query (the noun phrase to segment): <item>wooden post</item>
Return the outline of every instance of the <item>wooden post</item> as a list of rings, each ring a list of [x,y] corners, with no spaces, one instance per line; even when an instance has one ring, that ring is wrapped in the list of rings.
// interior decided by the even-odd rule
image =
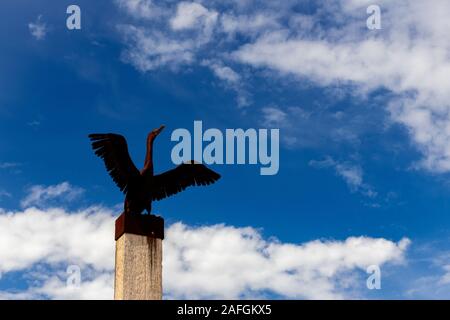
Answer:
[[[115,279],[114,298],[117,300],[162,300],[162,241],[164,237],[164,220],[160,217],[152,215],[134,215],[122,213],[120,217],[116,220],[115,238],[116,242],[115,265]]]

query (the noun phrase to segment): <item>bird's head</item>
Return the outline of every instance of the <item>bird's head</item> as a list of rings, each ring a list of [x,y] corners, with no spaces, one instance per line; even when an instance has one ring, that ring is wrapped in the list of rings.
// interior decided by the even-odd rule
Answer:
[[[160,127],[155,129],[150,132],[148,136],[152,139],[156,138],[156,136],[158,136],[165,127],[166,126],[162,125]]]

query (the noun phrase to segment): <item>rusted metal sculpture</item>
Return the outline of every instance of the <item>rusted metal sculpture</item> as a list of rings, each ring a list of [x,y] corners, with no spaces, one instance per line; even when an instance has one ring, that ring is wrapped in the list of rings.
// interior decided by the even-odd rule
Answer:
[[[192,161],[180,165],[173,169],[158,175],[154,175],[153,164],[153,144],[154,140],[165,127],[161,127],[150,132],[147,138],[147,149],[144,167],[141,171],[138,170],[131,159],[129,154],[126,140],[122,135],[109,133],[107,134],[90,134],[89,137],[96,155],[103,159],[107,170],[114,181],[120,189],[126,196],[124,206],[124,210],[125,214],[141,214],[145,209],[150,215],[153,200],[159,200],[173,195],[184,190],[189,186],[204,185],[208,185],[215,182],[220,178],[219,174],[209,169],[205,166]]]

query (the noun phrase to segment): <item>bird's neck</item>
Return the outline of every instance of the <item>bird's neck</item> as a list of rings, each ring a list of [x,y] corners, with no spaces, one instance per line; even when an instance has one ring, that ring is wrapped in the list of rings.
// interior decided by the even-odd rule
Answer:
[[[143,171],[142,169],[142,174],[145,175],[153,175],[153,141],[154,141],[153,137],[149,136],[147,139],[147,148],[145,161]]]

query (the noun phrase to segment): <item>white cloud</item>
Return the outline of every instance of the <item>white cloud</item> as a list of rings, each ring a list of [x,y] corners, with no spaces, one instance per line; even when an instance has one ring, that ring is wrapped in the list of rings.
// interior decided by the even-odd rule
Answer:
[[[176,12],[172,14],[171,8],[155,7],[162,13],[154,16],[154,20],[158,22],[159,27],[149,27],[145,25],[120,25],[118,28],[128,48],[123,53],[123,60],[133,65],[142,72],[148,72],[163,67],[167,67],[173,70],[177,70],[179,66],[192,64],[195,60],[197,52],[206,44],[210,41],[217,18],[218,13],[212,10],[207,9],[199,3],[191,2],[179,2],[176,8]],[[187,36],[181,33],[182,31],[193,31]],[[173,32],[164,26],[168,24]],[[170,19],[166,17],[172,15]],[[125,3],[131,2],[128,0]]]
[[[41,125],[41,121],[37,120],[31,120],[33,121],[29,121],[27,124],[28,126],[33,127],[37,127]]]
[[[67,285],[66,281],[67,275],[63,269],[51,269],[47,270],[41,270],[37,278],[32,280],[33,284],[25,290],[19,291],[0,291],[0,300],[30,300],[45,299],[68,300],[109,300],[113,299],[114,293],[113,284],[114,286],[114,276],[113,272],[104,272],[95,274],[93,277],[86,279],[82,278],[79,286]],[[86,268],[81,270],[83,275],[86,271]],[[34,278],[29,276],[27,278]],[[53,274],[58,273],[58,275]]]
[[[445,274],[441,277],[440,282],[442,284],[450,284],[450,265],[445,265],[447,266],[443,266],[443,268],[445,272]]]
[[[16,168],[20,166],[20,164],[15,162],[1,162],[0,165],[0,169],[7,169]]]
[[[278,108],[272,107],[266,107],[262,109],[263,117],[263,121],[266,125],[271,126],[284,126],[286,120],[288,115],[285,112]]]
[[[206,32],[210,33],[214,25],[217,21],[218,13],[213,10],[209,10],[199,3],[193,2],[183,2],[178,3],[177,8],[176,14],[170,19],[170,25],[173,30],[181,30],[190,29],[203,28],[207,30]]]
[[[420,245],[416,246],[415,249],[421,248],[422,254],[419,259],[414,258],[414,253],[411,252],[411,263],[415,260],[420,261],[420,264],[425,264],[426,268],[426,274],[422,269],[417,270],[417,276],[405,283],[405,289],[406,297],[414,299],[436,299],[449,299],[450,295],[450,252],[446,250],[442,251],[439,249],[439,241],[432,244],[435,246],[426,245],[421,247]],[[448,239],[444,239],[441,240],[444,244]]]
[[[217,298],[260,297],[269,292],[288,298],[341,298],[347,296],[348,284],[365,287],[365,280],[359,278],[369,264],[402,263],[410,240],[404,239],[397,243],[382,238],[352,237],[345,240],[318,240],[300,244],[282,243],[273,239],[267,240],[254,228],[239,228],[222,225],[190,227],[180,222],[167,227],[164,243],[164,290],[166,298]],[[114,251],[113,231],[115,218],[110,210],[100,207],[92,207],[81,211],[71,212],[56,208],[43,210],[32,208],[19,212],[0,212],[0,270],[6,278],[11,271],[20,271],[31,281],[28,290],[0,292],[0,298],[112,299]],[[81,288],[67,287],[65,270],[71,263],[81,267]]]
[[[353,164],[346,162],[342,163],[336,161],[330,157],[325,158],[327,159],[321,160],[311,160],[309,163],[310,166],[318,168],[334,168],[337,175],[341,177],[346,183],[352,192],[359,192],[368,197],[373,198],[377,196],[377,192],[374,191],[371,186],[364,182],[363,177],[363,172],[362,168],[358,165]]]
[[[169,39],[163,34],[159,32],[155,32],[129,25],[125,25],[120,27],[121,32],[129,46],[129,48],[123,52],[123,60],[131,64],[142,72],[147,72],[165,66],[174,69],[183,64],[190,64],[194,59],[193,51],[195,46],[193,42],[189,40],[178,41]]]
[[[221,80],[225,86],[231,89],[236,92],[237,98],[237,103],[239,107],[245,107],[250,105],[251,98],[249,93],[245,88],[241,77],[238,73],[228,66],[224,65],[221,61],[204,60],[201,64],[209,68],[217,78]]]
[[[313,241],[298,245],[263,239],[260,233],[253,228],[238,228],[220,225],[194,228],[179,223],[171,226],[167,233],[165,246],[167,253],[165,257],[166,280],[165,287],[169,296],[187,298],[234,298],[258,296],[261,292],[268,291],[289,298],[341,298],[345,296],[344,292],[339,292],[338,287],[340,282],[348,281],[353,277],[349,273],[364,270],[369,265],[375,264],[380,265],[389,262],[401,262],[410,240],[404,239],[397,243],[386,240],[361,237],[351,237],[343,241]]]
[[[11,193],[7,192],[8,191],[2,190],[0,188],[0,199],[3,197],[8,197],[8,198],[12,197]]]
[[[383,10],[383,30],[379,32],[372,32],[363,27],[365,22],[354,18],[364,10],[368,1],[342,1],[334,5],[327,3],[322,8],[330,18],[338,21],[346,21],[346,24],[323,30],[323,26],[316,26],[318,17],[309,32],[296,34],[295,30],[287,28],[275,30],[260,37],[254,42],[244,45],[235,52],[236,60],[258,67],[266,67],[312,81],[322,87],[341,83],[355,85],[363,92],[370,92],[380,88],[386,88],[397,96],[388,107],[392,119],[408,128],[415,143],[424,154],[424,158],[420,165],[431,171],[443,172],[450,170],[450,130],[450,103],[450,57],[448,53],[450,46],[444,31],[450,29],[450,23],[446,16],[446,12],[450,12],[450,2],[443,0],[430,2],[405,0],[395,2],[382,1],[381,5]]]
[[[436,286],[450,286],[450,251],[445,251],[441,252],[435,252],[433,257],[432,260],[432,264],[438,268],[441,272],[441,274],[437,277]]]
[[[82,188],[74,186],[67,182],[64,182],[56,185],[47,186],[37,185],[31,186],[28,190],[28,195],[21,201],[21,205],[23,208],[35,205],[36,206],[41,206],[48,202],[52,200],[58,200],[71,201],[75,199],[85,191]]]
[[[158,6],[154,5],[152,0],[115,0],[119,7],[124,9],[128,14],[136,18],[141,18],[150,19],[158,16],[163,13],[161,9]]]
[[[43,16],[39,15],[35,22],[30,22],[28,25],[29,30],[31,34],[34,38],[38,40],[42,40],[44,39],[46,35],[48,30],[46,24],[42,21],[42,17]]]
[[[221,25],[223,31],[233,37],[236,33],[253,36],[254,37],[263,33],[264,31],[272,29],[279,26],[277,20],[276,13],[259,13],[257,12],[253,15],[241,15],[237,16],[233,14],[224,13],[221,17],[220,21]]]
[[[114,252],[113,244],[114,220],[113,213],[108,209],[101,207],[91,207],[80,211],[68,212],[59,208],[52,208],[43,210],[32,207],[20,212],[0,212],[0,272],[5,276],[8,272],[17,271],[24,271],[24,279],[32,279],[28,290],[0,292],[0,299],[41,299],[45,298],[56,299],[111,299],[113,295],[113,274]],[[81,287],[67,286],[66,282],[68,275],[65,269],[70,265],[78,265],[81,270]]]
[[[49,277],[43,282],[42,286],[30,288],[27,293],[29,298],[48,298],[60,300],[69,300],[73,299],[78,300],[96,300],[100,299],[105,300],[111,300],[114,296],[114,291],[113,287],[114,283],[114,276],[113,272],[106,272],[97,274],[91,279],[82,279],[79,287],[67,285],[66,281],[63,276],[53,276]]]
[[[206,66],[207,64],[218,78],[227,82],[231,84],[238,84],[241,79],[240,77],[234,70],[227,66],[225,66],[219,63],[210,62],[206,62]]]
[[[358,147],[361,143],[360,136],[369,132],[374,132],[379,129],[378,121],[381,114],[367,113],[361,113],[359,106],[351,108],[347,108],[345,112],[334,110],[327,105],[318,105],[314,103],[304,107],[295,106],[281,107],[272,105],[267,107],[263,107],[258,117],[261,125],[268,127],[276,127],[282,129],[282,135],[280,135],[281,142],[288,148],[316,148],[321,146],[329,150],[344,144],[353,148]]]
[[[264,70],[275,70],[278,75],[298,78],[300,83],[306,82],[323,87],[337,87],[359,97],[375,92],[379,89],[388,89],[391,97],[384,109],[388,111],[391,120],[406,127],[415,145],[424,155],[418,166],[433,172],[445,172],[450,171],[450,68],[450,44],[448,39],[450,3],[446,0],[435,0],[431,2],[411,0],[387,1],[381,0],[376,3],[382,8],[382,30],[372,31],[366,28],[366,9],[371,1],[357,0],[325,1],[317,4],[319,8],[309,15],[291,9],[297,5],[297,1],[262,2],[250,0],[243,2],[231,1],[226,8],[216,1],[200,2],[175,1],[157,8],[165,12],[164,18],[159,17],[159,22],[130,29],[140,41],[129,41],[130,37],[125,37],[128,48],[125,61],[131,63],[142,71],[150,71],[160,67],[173,68],[185,64],[194,65],[199,61],[207,60],[220,61],[222,65],[230,65],[230,61]],[[301,145],[302,137],[290,137],[292,144]],[[242,75],[244,69],[249,74],[255,71],[241,68],[238,73]],[[127,0],[132,4],[145,2]],[[353,135],[346,131],[342,136]],[[242,35],[236,42],[236,34]],[[225,75],[223,81],[229,81]]]
[[[43,210],[35,208],[28,208],[21,212],[4,212],[0,214],[0,272],[5,272],[26,269],[40,262],[55,263],[91,264],[100,269],[107,269],[111,267],[114,257],[111,253],[111,240],[113,236],[113,219],[111,211],[98,207],[93,207],[77,212],[69,213],[62,209],[54,208]]]
[[[199,55],[214,37],[214,32],[219,29],[218,23],[219,15],[217,11],[206,7],[198,2],[181,1],[157,7],[164,13],[152,19],[156,21],[154,25],[122,25],[118,27],[127,46],[122,55],[124,61],[132,65],[142,72],[149,72],[159,68],[167,68],[173,71],[179,71],[181,66],[192,65],[198,63],[209,68],[217,78],[223,81],[224,87],[232,89],[236,93],[238,106],[243,107],[249,105],[251,98],[240,82],[241,78],[239,74],[214,56],[203,59],[198,59]]]

